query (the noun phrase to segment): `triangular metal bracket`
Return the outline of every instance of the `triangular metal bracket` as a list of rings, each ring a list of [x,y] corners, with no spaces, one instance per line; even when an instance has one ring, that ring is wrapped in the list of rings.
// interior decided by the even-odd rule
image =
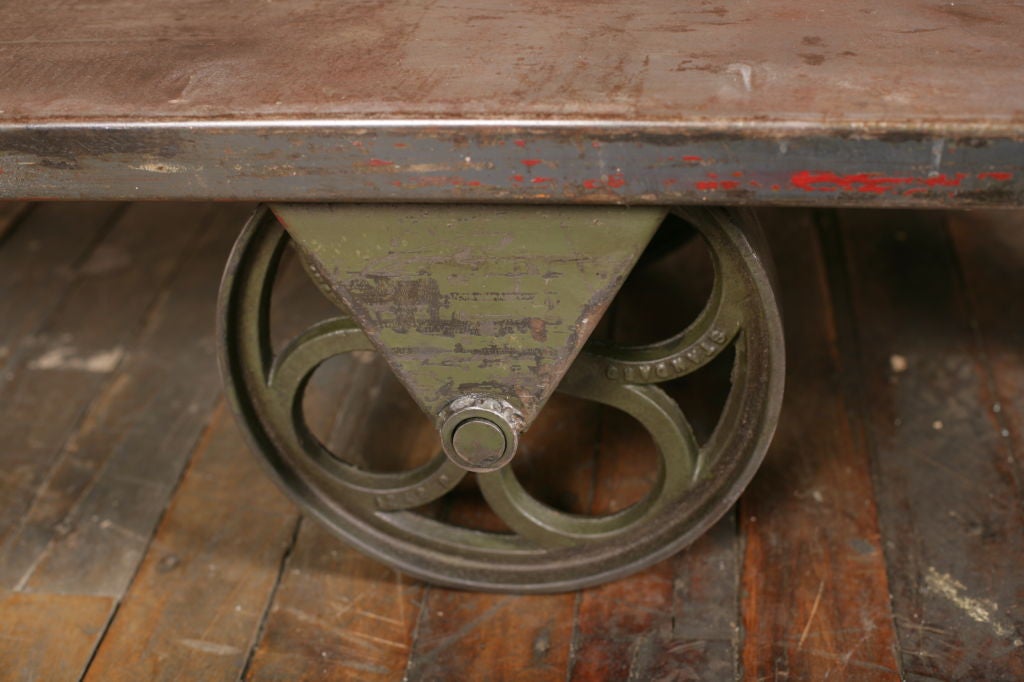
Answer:
[[[590,335],[666,213],[662,208],[421,205],[278,204],[271,207],[320,279],[343,302],[424,411],[435,420],[457,399],[472,396],[502,400],[518,412],[516,428],[522,430],[531,423]]]

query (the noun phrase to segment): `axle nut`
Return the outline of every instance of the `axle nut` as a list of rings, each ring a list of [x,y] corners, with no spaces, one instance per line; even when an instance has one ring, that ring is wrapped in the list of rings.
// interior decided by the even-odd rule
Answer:
[[[501,468],[511,461],[517,449],[521,418],[518,412],[505,401],[484,396],[468,395],[453,400],[439,416],[439,428],[443,448],[447,456],[461,468],[476,472],[490,472]]]

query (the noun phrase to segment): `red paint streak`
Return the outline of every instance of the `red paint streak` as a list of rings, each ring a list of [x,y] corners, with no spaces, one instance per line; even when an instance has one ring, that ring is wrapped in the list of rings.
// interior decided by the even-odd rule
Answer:
[[[743,176],[743,173],[739,171],[737,171],[732,173],[732,176],[738,178]]]
[[[830,172],[823,172],[815,173],[808,171],[802,171],[791,175],[790,182],[798,188],[804,191],[856,191],[870,193],[883,193],[889,190],[892,184],[902,184],[903,178],[891,178],[869,173],[864,173],[841,176]]]
[[[536,159],[527,159],[520,162],[529,168],[536,166],[542,163],[542,160]]]
[[[831,172],[800,171],[791,175],[790,182],[796,187],[804,191],[831,192],[841,191],[877,194],[900,191],[899,186],[911,185],[919,188],[944,187],[958,187],[967,176],[961,172],[951,177],[945,174],[927,178],[886,176],[875,173],[860,173],[841,176]]]
[[[707,177],[711,180],[694,183],[698,190],[719,190],[717,189],[730,190],[737,189],[741,184],[736,181],[718,181],[718,175],[715,173],[707,173]],[[740,177],[743,173],[733,173],[733,177]]]
[[[1009,172],[986,172],[982,173],[979,173],[977,177],[982,180],[989,179],[1000,181],[1008,181],[1013,178],[1013,174]]]
[[[676,179],[670,178],[663,181],[663,185],[667,187],[677,184],[678,180]]]
[[[757,181],[749,181],[748,184],[752,187],[756,188],[760,188],[761,187],[761,183]]]
[[[395,180],[391,182],[392,185],[398,187],[402,187],[403,185],[402,181],[398,180]]]
[[[395,165],[392,163],[394,162],[373,158],[369,162],[369,166],[374,167],[383,167]]]
[[[683,161],[688,162],[698,162],[702,161],[702,157],[693,155],[681,156]]]
[[[779,191],[781,188],[781,186],[776,184],[771,186],[772,191]]]
[[[625,186],[627,182],[623,174],[614,174],[609,176],[604,176],[599,179],[587,179],[583,181],[583,186],[587,189],[600,189],[602,188],[617,189]]]
[[[925,184],[930,187],[941,186],[946,186],[955,187],[960,185],[966,174],[958,173],[952,178],[950,178],[944,174],[928,178],[925,180]]]
[[[546,177],[536,177],[531,179],[531,182],[535,184],[551,182],[555,179]]]
[[[398,148],[405,148],[409,146],[405,143],[394,143],[393,147]]]
[[[928,188],[913,188],[902,191],[902,196],[910,196],[918,194],[926,193],[930,192]]]
[[[526,141],[521,139],[518,139],[514,141],[514,143],[517,147],[524,148],[526,147]]]
[[[598,149],[602,146],[601,142],[594,140],[591,144],[594,149]]]
[[[469,181],[465,183],[467,186],[476,187],[481,186],[481,182],[479,181]]]
[[[523,182],[524,180],[524,176],[519,174],[517,174],[512,176],[513,181],[518,182]]]

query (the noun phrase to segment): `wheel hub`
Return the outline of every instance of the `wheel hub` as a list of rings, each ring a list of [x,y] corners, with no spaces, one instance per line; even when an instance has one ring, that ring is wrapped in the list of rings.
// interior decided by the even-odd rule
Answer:
[[[515,455],[518,445],[518,436],[523,422],[522,418],[510,404],[502,400],[483,396],[467,395],[454,400],[442,413],[439,420],[442,448],[451,461],[466,471],[479,472],[495,471],[507,465]]]

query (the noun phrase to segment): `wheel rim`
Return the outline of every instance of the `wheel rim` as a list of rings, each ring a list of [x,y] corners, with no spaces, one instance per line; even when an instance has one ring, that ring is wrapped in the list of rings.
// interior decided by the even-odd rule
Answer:
[[[476,477],[486,501],[515,533],[511,535],[472,530],[423,516],[409,510],[444,496],[466,475],[441,453],[412,471],[377,474],[335,459],[308,430],[301,413],[301,398],[307,379],[321,362],[342,353],[373,348],[352,320],[341,316],[315,323],[275,355],[269,342],[270,293],[287,236],[270,211],[261,207],[248,222],[233,250],[222,282],[219,305],[220,362],[229,400],[248,440],[282,486],[302,508],[356,548],[407,573],[440,584],[464,588],[524,592],[556,592],[595,584],[631,573],[672,554],[696,538],[732,506],[760,462],[773,433],[781,401],[783,366],[781,322],[767,273],[747,234],[724,211],[693,209],[679,212],[708,243],[717,273],[707,307],[687,329],[664,342],[634,347],[592,343],[577,359],[558,391],[615,407],[636,418],[653,437],[661,458],[658,480],[646,498],[614,514],[598,516],[571,515],[543,504],[524,489],[510,467]],[[697,371],[730,345],[736,347],[732,387],[711,439],[699,447],[682,411],[657,383]]]

